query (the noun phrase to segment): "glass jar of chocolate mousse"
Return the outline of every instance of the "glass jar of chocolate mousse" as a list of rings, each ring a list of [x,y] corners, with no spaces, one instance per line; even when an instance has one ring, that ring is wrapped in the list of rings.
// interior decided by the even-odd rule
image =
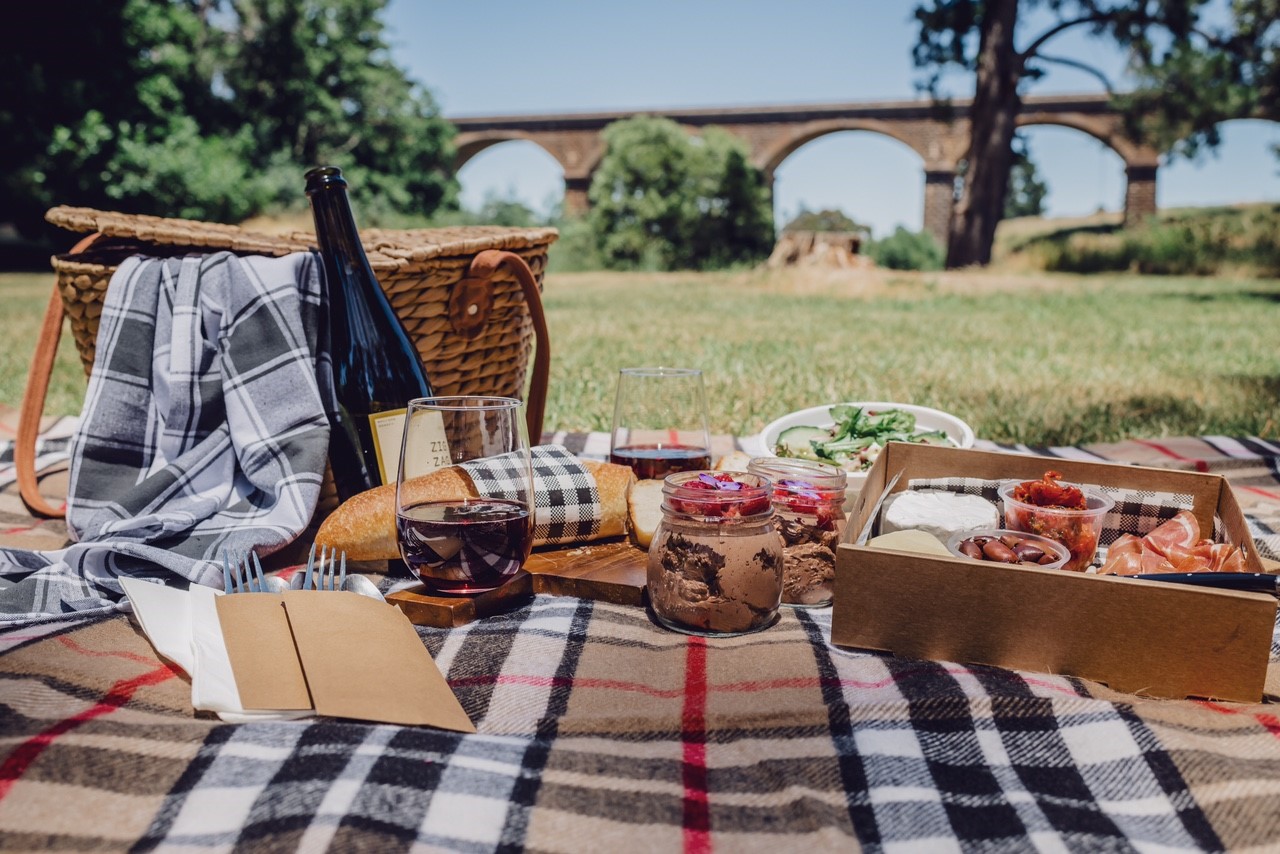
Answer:
[[[796,607],[826,607],[833,602],[836,548],[844,531],[846,518],[843,506],[846,495],[847,472],[837,466],[810,460],[761,457],[751,460],[747,472],[769,479],[773,484],[771,496],[777,526],[784,542],[783,603]]]
[[[673,474],[664,479],[662,517],[648,552],[647,587],[652,612],[659,623],[675,631],[701,635],[738,635],[763,629],[776,622],[782,590],[783,542],[774,522],[769,479],[749,473],[697,471]]]

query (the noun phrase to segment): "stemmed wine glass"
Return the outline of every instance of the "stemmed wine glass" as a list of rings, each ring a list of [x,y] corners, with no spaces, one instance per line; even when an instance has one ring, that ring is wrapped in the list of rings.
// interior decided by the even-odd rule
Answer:
[[[521,402],[512,398],[473,396],[417,398],[408,404],[396,493],[397,538],[403,560],[433,594],[475,594],[498,588],[519,570],[531,552],[534,524],[534,489],[529,442]],[[448,465],[460,472],[454,483],[441,483],[441,477],[423,477]],[[480,497],[466,497],[468,480]]]
[[[671,473],[709,469],[711,465],[710,440],[703,377],[701,370],[686,368],[656,367],[622,368],[619,375],[611,438],[610,462],[617,464],[629,465],[640,479],[662,479]]]

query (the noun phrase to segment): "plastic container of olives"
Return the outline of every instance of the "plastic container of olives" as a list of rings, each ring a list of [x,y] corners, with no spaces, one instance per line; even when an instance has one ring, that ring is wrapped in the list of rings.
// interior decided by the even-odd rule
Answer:
[[[948,539],[947,548],[953,555],[993,563],[1036,566],[1048,569],[1060,569],[1066,564],[1070,556],[1068,549],[1057,542],[1038,535],[1006,529],[981,529],[956,532]]]

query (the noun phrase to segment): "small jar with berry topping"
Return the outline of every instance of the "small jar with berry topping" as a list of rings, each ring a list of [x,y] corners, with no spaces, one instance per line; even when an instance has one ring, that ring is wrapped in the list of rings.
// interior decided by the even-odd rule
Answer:
[[[747,471],[773,481],[772,500],[777,526],[784,542],[783,603],[797,607],[824,607],[831,604],[833,597],[836,549],[844,530],[846,517],[843,506],[846,495],[847,472],[837,466],[809,460],[762,457],[751,460]]]
[[[748,473],[699,471],[673,474],[664,479],[662,517],[648,552],[647,589],[654,616],[663,626],[681,632],[703,635],[734,635],[761,630],[776,622],[782,590],[783,542],[774,522],[769,479]]]

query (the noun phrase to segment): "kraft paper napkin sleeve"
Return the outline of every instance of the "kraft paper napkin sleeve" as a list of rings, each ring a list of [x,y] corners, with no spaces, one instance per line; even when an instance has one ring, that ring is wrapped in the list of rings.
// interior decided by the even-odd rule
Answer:
[[[282,594],[289,622],[317,714],[406,725],[425,725],[465,733],[475,733],[475,728],[406,616],[395,606],[350,592],[289,591]]]
[[[240,702],[244,709],[265,709],[283,711],[310,711],[313,707],[281,595],[263,592],[221,596],[216,599],[216,610]]]
[[[192,685],[192,707],[198,710],[215,712],[224,721],[239,723],[267,720],[295,719],[309,716],[311,711],[246,711],[241,704],[229,662],[217,615],[215,600],[223,595],[218,591],[196,585],[187,590],[132,578],[122,578],[121,583],[143,632],[159,654],[175,664],[189,675]]]

